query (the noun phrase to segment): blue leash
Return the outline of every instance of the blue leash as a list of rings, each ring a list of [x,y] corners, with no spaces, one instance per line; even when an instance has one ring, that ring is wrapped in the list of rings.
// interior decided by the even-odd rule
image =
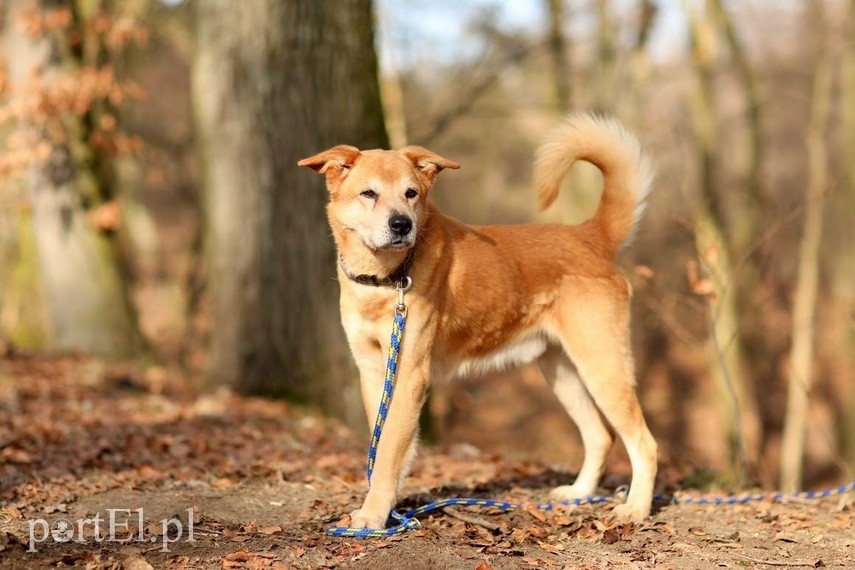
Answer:
[[[392,525],[384,529],[373,529],[342,527],[327,528],[325,532],[328,536],[358,538],[380,538],[392,536],[420,528],[417,516],[452,506],[475,506],[483,508],[492,508],[504,512],[531,507],[548,512],[558,507],[598,504],[617,500],[616,495],[593,495],[577,499],[538,503],[522,503],[480,498],[449,498],[431,502],[403,513],[392,510],[387,524]],[[404,294],[412,284],[408,276],[404,281],[396,285],[398,295],[387,361],[383,391],[369,447],[366,471],[369,486],[373,471],[377,449],[390,406],[393,394],[401,342],[406,324],[407,308],[404,302]],[[767,500],[778,502],[795,499],[820,499],[855,491],[855,480],[836,488],[792,493],[770,492],[721,497],[678,497],[674,495],[654,495],[654,501],[666,501],[672,504],[693,504],[706,505],[739,504]]]

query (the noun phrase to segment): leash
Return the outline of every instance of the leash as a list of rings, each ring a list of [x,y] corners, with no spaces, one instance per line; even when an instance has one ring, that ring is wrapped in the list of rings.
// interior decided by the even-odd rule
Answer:
[[[451,498],[434,501],[402,513],[392,509],[387,524],[392,524],[386,529],[374,529],[343,527],[326,528],[325,534],[329,536],[355,538],[384,538],[421,528],[418,516],[452,506],[472,506],[495,509],[504,512],[520,509],[533,508],[549,512],[557,508],[619,501],[621,492],[610,495],[595,495],[569,500],[538,503],[522,503],[483,498]],[[412,279],[407,276],[396,283],[397,298],[386,368],[383,391],[369,447],[366,471],[369,486],[375,462],[377,449],[393,395],[401,343],[406,325],[407,307],[404,301],[404,295],[412,286]],[[790,500],[810,500],[845,494],[855,490],[855,481],[834,488],[791,493],[769,492],[719,497],[681,497],[674,495],[654,495],[654,501],[666,501],[671,504],[728,505],[762,501],[783,502]]]

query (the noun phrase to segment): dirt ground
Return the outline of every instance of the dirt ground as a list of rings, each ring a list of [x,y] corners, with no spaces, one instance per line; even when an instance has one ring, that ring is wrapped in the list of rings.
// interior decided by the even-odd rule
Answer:
[[[421,530],[380,541],[328,538],[322,531],[358,506],[364,491],[364,438],[315,413],[280,402],[240,397],[225,391],[208,391],[165,369],[110,365],[82,358],[40,359],[9,355],[0,360],[0,566],[7,568],[69,567],[141,570],[149,568],[471,568],[700,568],[855,567],[855,509],[852,494],[816,502],[715,507],[661,504],[645,525],[621,525],[610,517],[608,505],[545,513],[532,508],[503,514],[461,509],[424,518]],[[402,504],[411,505],[449,496],[484,496],[524,502],[544,500],[551,487],[573,481],[572,465],[502,458],[464,444],[423,450],[406,485]],[[664,492],[701,493],[692,486],[702,478],[663,464],[660,477]],[[619,468],[606,479],[604,493],[628,482],[628,469]]]

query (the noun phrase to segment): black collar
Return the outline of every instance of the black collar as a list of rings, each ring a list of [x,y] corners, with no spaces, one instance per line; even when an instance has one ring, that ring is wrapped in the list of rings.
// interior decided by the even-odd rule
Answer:
[[[389,275],[385,277],[380,277],[376,275],[362,274],[355,275],[350,272],[345,265],[343,259],[339,255],[339,264],[346,277],[355,282],[360,284],[378,287],[385,286],[394,286],[403,281],[408,275],[413,263],[415,251],[415,247],[412,247],[403,262]]]

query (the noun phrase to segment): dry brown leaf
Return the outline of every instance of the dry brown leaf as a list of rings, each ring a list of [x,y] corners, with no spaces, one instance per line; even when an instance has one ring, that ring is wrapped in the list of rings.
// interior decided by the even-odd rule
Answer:
[[[121,204],[119,200],[112,200],[100,205],[90,212],[88,217],[91,224],[101,232],[111,232],[116,230],[120,227],[121,221]]]
[[[606,529],[603,534],[602,541],[607,544],[613,544],[619,541],[619,536],[617,531],[613,529]]]
[[[710,295],[714,293],[714,287],[710,279],[701,277],[698,263],[694,260],[687,261],[687,277],[690,287],[695,294],[700,295]]]
[[[646,279],[652,279],[654,276],[654,272],[648,265],[639,264],[634,267],[634,273],[639,276]]]
[[[140,554],[135,554],[127,558],[122,562],[122,566],[123,570],[153,570],[154,567],[149,563]]]
[[[13,505],[6,505],[0,511],[6,516],[0,518],[21,519],[24,517],[17,507]]]
[[[222,489],[230,487],[234,485],[234,482],[228,478],[219,478],[211,481],[211,486],[216,489]]]
[[[511,534],[511,538],[515,544],[520,545],[524,544],[528,539],[530,535],[527,531],[519,528],[515,528]]]
[[[717,259],[720,253],[720,249],[718,245],[713,244],[707,247],[703,253],[702,258],[707,261],[711,262]]]
[[[21,449],[9,446],[3,449],[0,453],[0,459],[8,461],[12,463],[25,464],[33,463],[35,460],[31,454]]]
[[[272,564],[272,555],[265,553],[253,553],[242,549],[222,557],[222,561],[223,568],[243,568],[258,569],[270,567]]]
[[[525,511],[541,522],[546,522],[546,516],[544,512],[539,509],[534,505],[525,505]]]
[[[485,561],[481,561],[475,569],[476,570],[492,570],[492,566],[491,566]]]
[[[691,527],[687,530],[692,534],[698,536],[707,536],[708,534],[707,532],[700,527]]]
[[[562,543],[553,544],[543,541],[539,541],[537,542],[540,547],[548,552],[555,554],[558,554],[564,550],[564,547]]]

